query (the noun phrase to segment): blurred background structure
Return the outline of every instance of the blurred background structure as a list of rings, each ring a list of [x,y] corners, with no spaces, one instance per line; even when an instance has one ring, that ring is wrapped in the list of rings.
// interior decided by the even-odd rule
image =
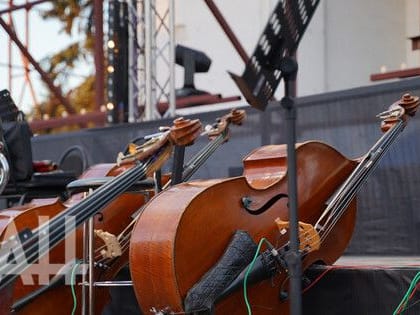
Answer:
[[[243,174],[242,158],[254,149],[265,145],[286,143],[283,107],[271,105],[263,112],[249,106],[228,72],[241,74],[256,46],[264,46],[260,36],[271,17],[272,10],[283,0],[54,0],[0,0],[0,44],[8,49],[0,50],[0,89],[9,89],[18,106],[25,112],[35,133],[42,134],[31,139],[34,160],[60,161],[69,148],[79,148],[83,153],[83,168],[96,164],[114,162],[118,152],[124,152],[129,141],[156,132],[158,127],[171,125],[174,116],[184,115],[188,118],[200,118],[204,124],[213,122],[226,113],[226,108],[241,107],[247,111],[247,121],[240,127],[232,129],[232,141],[219,150],[191,179],[207,179],[239,176]],[[299,46],[296,56],[299,66],[296,88],[293,92],[296,97],[298,142],[316,139],[331,145],[344,155],[353,158],[363,156],[381,135],[377,115],[407,92],[420,95],[420,0],[321,0]],[[417,139],[420,129],[418,114],[378,167],[358,196],[359,204],[357,223],[353,238],[345,254],[352,255],[420,255],[420,240],[417,236],[420,224],[418,188],[420,184],[420,143]],[[203,148],[208,141],[201,137],[184,152],[187,159]],[[282,98],[283,88],[281,84],[273,96],[277,99]],[[298,5],[313,3],[317,0],[295,0]],[[373,306],[371,296],[363,291],[361,295]],[[342,298],[335,298],[339,307],[343,309]],[[392,293],[399,293],[391,279]],[[325,308],[332,309],[330,303],[324,303]]]
[[[0,72],[2,87],[10,90],[13,98],[32,120],[32,128],[37,132],[54,132],[119,123],[152,120],[175,116],[180,108],[208,104],[213,105],[192,109],[204,111],[218,109],[245,103],[239,100],[240,92],[226,71],[241,73],[247,58],[252,52],[277,0],[234,0],[230,1],[210,0],[139,0],[60,0],[56,1],[38,0],[7,0],[0,3],[0,41],[5,49],[0,52]],[[339,0],[322,0],[296,53],[299,64],[297,84],[297,96],[304,96],[374,84],[385,80],[419,75],[420,5],[418,0],[351,1]],[[195,61],[197,54],[175,53],[177,44],[208,57],[207,69]],[[191,80],[194,91],[185,94],[188,87],[183,80]],[[279,98],[282,92],[281,87],[276,93]]]

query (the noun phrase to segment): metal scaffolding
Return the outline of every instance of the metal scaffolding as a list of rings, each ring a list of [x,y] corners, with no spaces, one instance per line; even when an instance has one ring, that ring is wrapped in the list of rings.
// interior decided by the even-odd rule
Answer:
[[[158,119],[175,116],[175,77],[174,66],[175,62],[174,23],[174,0],[141,0],[134,3],[130,2],[129,19],[130,26],[129,31],[129,96],[130,101],[129,106],[129,122],[142,121]],[[169,108],[165,113],[161,114],[158,109],[159,103],[164,103],[169,104]]]

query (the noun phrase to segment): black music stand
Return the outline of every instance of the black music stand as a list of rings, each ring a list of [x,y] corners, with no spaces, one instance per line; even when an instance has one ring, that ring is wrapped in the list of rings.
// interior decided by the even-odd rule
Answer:
[[[302,271],[299,244],[297,197],[296,154],[295,150],[296,136],[295,126],[296,114],[292,92],[298,67],[293,57],[304,32],[311,19],[320,0],[285,0],[279,1],[271,15],[267,24],[249,61],[248,61],[242,77],[229,73],[251,106],[255,107],[260,110],[264,110],[271,99],[281,79],[284,78],[285,88],[284,96],[280,102],[275,101],[274,104],[281,104],[285,111],[287,138],[287,155],[289,206],[290,250],[285,258],[290,276],[290,288],[289,292],[290,304],[290,314],[297,315],[301,314],[301,291]]]

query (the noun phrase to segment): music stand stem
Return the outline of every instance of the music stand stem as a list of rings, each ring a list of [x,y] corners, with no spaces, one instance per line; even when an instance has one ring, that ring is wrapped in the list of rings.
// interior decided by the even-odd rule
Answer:
[[[284,57],[281,62],[280,67],[283,74],[284,82],[284,89],[285,93],[280,102],[281,106],[285,109],[286,133],[287,141],[287,160],[288,182],[289,210],[289,227],[290,249],[285,258],[287,263],[290,280],[289,294],[290,304],[290,315],[299,315],[302,313],[301,298],[301,286],[302,274],[301,259],[299,251],[299,238],[297,197],[297,172],[296,151],[295,147],[296,141],[296,117],[297,115],[294,100],[291,94],[294,84],[298,67],[296,61],[291,57]]]

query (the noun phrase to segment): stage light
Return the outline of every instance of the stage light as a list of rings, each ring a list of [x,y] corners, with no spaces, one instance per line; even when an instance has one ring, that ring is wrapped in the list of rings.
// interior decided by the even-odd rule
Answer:
[[[62,117],[64,118],[68,117],[68,115],[67,111],[63,111],[61,114]]]
[[[115,69],[114,68],[112,65],[109,65],[107,68],[108,73],[113,73]]]
[[[49,115],[50,114],[43,114],[42,118],[44,119],[42,120],[48,120],[50,118]]]
[[[383,64],[380,68],[380,73],[385,73],[387,71],[387,67],[384,65]]]
[[[114,104],[110,102],[109,103],[108,102],[106,106],[109,111],[113,110],[114,108]]]
[[[176,89],[176,97],[184,97],[194,95],[198,95],[207,94],[207,92],[196,89],[194,82],[194,75],[199,72],[203,73],[208,71],[212,62],[210,58],[203,52],[180,45],[177,45],[175,49],[175,63],[183,67],[184,67],[184,86],[180,89]]]
[[[115,42],[113,40],[109,40],[107,43],[108,48],[112,49],[115,48]]]
[[[87,109],[83,108],[80,110],[80,113],[81,115],[85,115],[87,111],[85,110]]]

